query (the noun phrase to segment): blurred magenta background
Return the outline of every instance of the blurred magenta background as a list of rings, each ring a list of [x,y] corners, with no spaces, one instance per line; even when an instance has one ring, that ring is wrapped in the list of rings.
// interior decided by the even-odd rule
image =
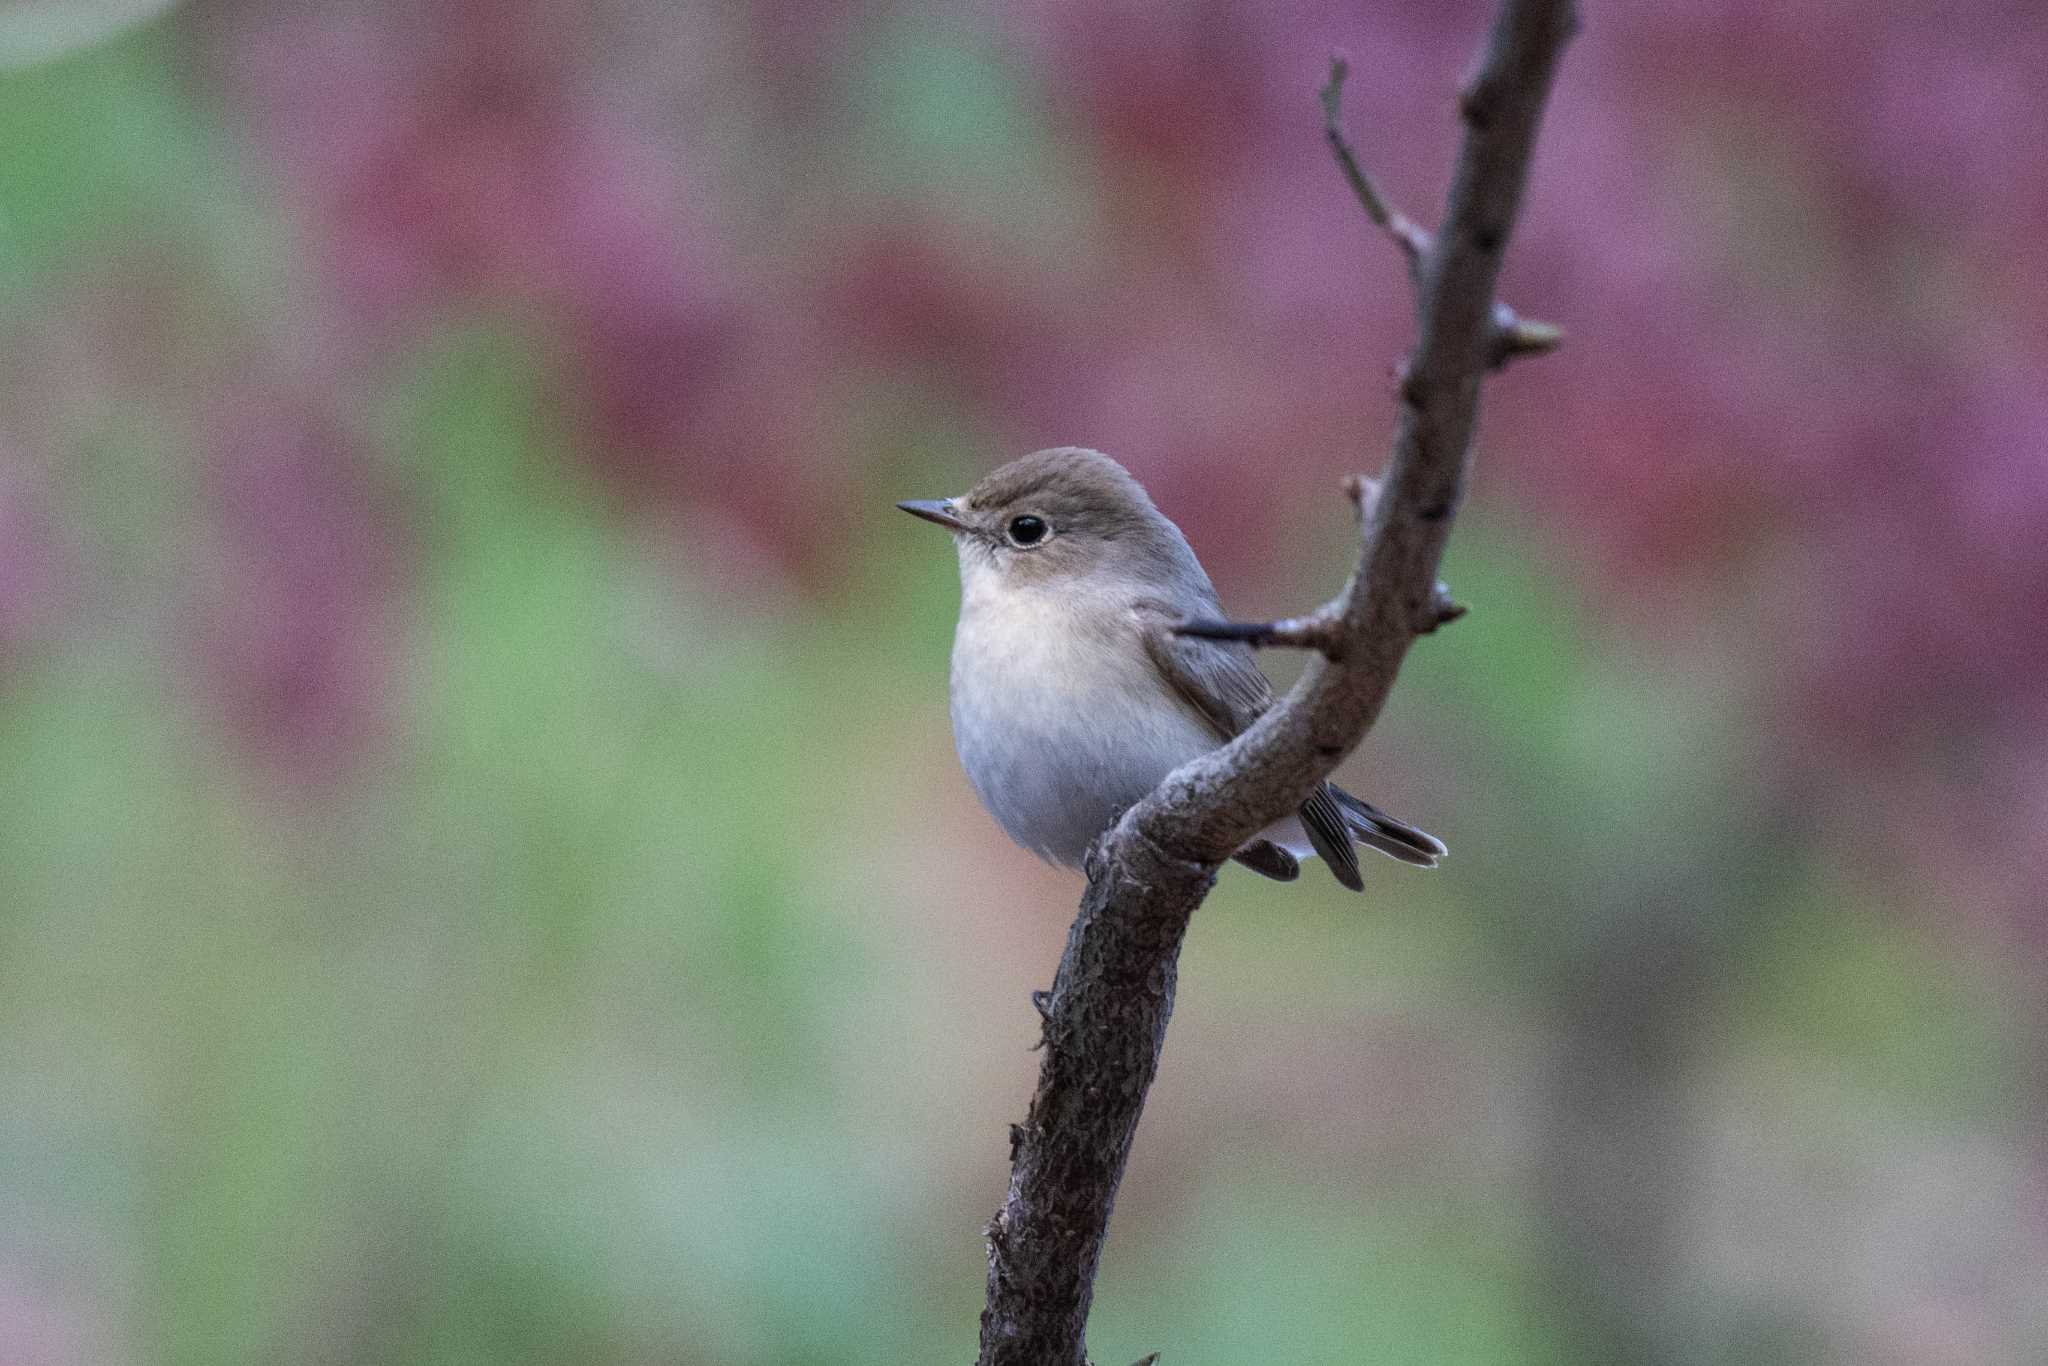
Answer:
[[[976,806],[950,752],[944,674],[957,590],[949,547],[890,503],[959,492],[1000,460],[1046,444],[1098,445],[1125,460],[1187,531],[1238,616],[1303,609],[1340,585],[1354,551],[1339,478],[1383,461],[1411,307],[1399,259],[1362,219],[1321,144],[1315,95],[1333,48],[1349,53],[1352,136],[1400,205],[1433,221],[1455,146],[1454,94],[1490,12],[1476,2],[1101,3],[114,3],[0,8],[0,1363],[913,1363],[971,1358],[989,1216],[1036,1067],[1031,990],[1048,985],[1080,883],[1012,848]],[[1098,1361],[1213,1362],[2021,1364],[2048,1352],[2048,248],[2048,19],[2038,4],[1590,3],[1547,124],[1505,290],[1570,344],[1490,384],[1476,477],[1446,573],[1472,616],[1421,644],[1346,783],[1447,839],[1454,857],[1431,877],[1377,861],[1362,899],[1315,875],[1283,889],[1231,868],[1193,926],[1173,1033],[1110,1239],[1091,1340]]]

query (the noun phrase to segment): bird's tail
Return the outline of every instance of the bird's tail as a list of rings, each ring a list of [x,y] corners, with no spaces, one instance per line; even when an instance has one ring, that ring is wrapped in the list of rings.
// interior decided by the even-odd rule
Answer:
[[[1446,846],[1434,837],[1387,814],[1331,784],[1327,788],[1341,810],[1350,833],[1358,842],[1405,863],[1432,869],[1447,853]]]

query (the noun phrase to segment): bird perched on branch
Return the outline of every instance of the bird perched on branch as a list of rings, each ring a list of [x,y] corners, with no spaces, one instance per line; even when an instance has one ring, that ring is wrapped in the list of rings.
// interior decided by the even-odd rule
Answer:
[[[1054,863],[1078,868],[1094,839],[1178,766],[1233,739],[1275,703],[1273,690],[1247,643],[1178,635],[1176,625],[1222,615],[1214,588],[1182,533],[1119,463],[1093,450],[1058,447],[1028,455],[994,470],[962,498],[898,503],[899,508],[950,530],[959,556],[963,600],[952,654],[951,713],[958,756],[983,804],[1017,843]],[[1324,782],[1299,810],[1235,852],[1235,860],[1272,879],[1294,880],[1302,857],[1320,856],[1343,886],[1363,889],[1353,841],[1412,865],[1432,868],[1447,850],[1437,839]]]

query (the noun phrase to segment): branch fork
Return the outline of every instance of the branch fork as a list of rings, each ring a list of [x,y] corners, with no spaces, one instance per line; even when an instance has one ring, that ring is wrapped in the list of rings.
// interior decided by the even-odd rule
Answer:
[[[1290,648],[1316,651],[1332,663],[1343,663],[1349,640],[1339,602],[1327,603],[1307,616],[1268,622],[1242,622],[1198,617],[1177,623],[1172,628],[1177,635],[1195,638],[1245,642],[1256,648]],[[1448,586],[1440,580],[1434,584],[1429,603],[1412,628],[1417,635],[1428,634],[1466,615],[1469,608],[1453,599]]]
[[[1341,91],[1349,72],[1348,60],[1340,54],[1332,56],[1329,78],[1318,94],[1324,111],[1324,133],[1339,166],[1370,220],[1390,237],[1403,256],[1415,291],[1418,313],[1423,305],[1423,270],[1435,246],[1433,235],[1392,205],[1357,156],[1344,129],[1341,114]],[[1486,369],[1499,370],[1517,356],[1542,354],[1556,348],[1563,340],[1562,329],[1550,323],[1520,317],[1506,302],[1496,299],[1492,305],[1491,325],[1486,354]],[[1489,103],[1477,81],[1460,95],[1460,112],[1471,127],[1482,127],[1488,119]]]

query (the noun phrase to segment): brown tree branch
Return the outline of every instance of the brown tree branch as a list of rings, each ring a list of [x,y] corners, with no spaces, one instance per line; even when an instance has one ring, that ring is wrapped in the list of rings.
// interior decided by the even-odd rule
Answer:
[[[1041,1073],[1028,1117],[1012,1130],[1012,1174],[1006,1201],[988,1228],[989,1287],[981,1325],[981,1366],[1086,1366],[1085,1327],[1108,1220],[1171,1013],[1179,952],[1188,922],[1231,852],[1303,801],[1365,734],[1380,712],[1411,641],[1445,619],[1436,571],[1465,485],[1483,375],[1518,350],[1504,337],[1494,295],[1501,260],[1518,208],[1541,113],[1561,51],[1577,25],[1573,0],[1504,0],[1477,73],[1459,100],[1464,132],[1442,229],[1417,247],[1418,340],[1399,383],[1400,419],[1387,476],[1372,497],[1368,480],[1355,485],[1364,529],[1359,565],[1339,599],[1287,626],[1320,651],[1288,696],[1232,743],[1179,769],[1098,840],[1087,861],[1089,884],[1045,1006]],[[1357,165],[1335,122],[1336,71],[1324,105],[1341,164]]]

